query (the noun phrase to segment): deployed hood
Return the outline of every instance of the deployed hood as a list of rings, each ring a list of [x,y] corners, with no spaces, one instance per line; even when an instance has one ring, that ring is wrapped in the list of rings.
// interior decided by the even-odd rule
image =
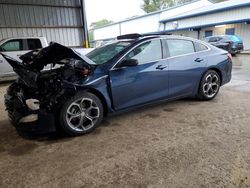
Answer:
[[[6,60],[13,68],[14,72],[16,72],[19,77],[28,85],[35,88],[37,87],[36,82],[38,77],[38,73],[34,71],[29,69],[29,68],[24,67],[24,65],[16,60],[4,54],[1,55],[6,59]]]
[[[58,64],[66,64],[70,62],[66,59],[72,59],[77,60],[78,64],[74,65],[79,68],[83,67],[87,67],[88,70],[91,70],[96,65],[93,61],[73,50],[57,43],[54,43],[49,46],[45,48],[39,50],[35,50],[25,54],[20,57],[21,61],[23,62],[20,62],[8,56],[3,53],[1,53],[2,55],[6,60],[13,68],[14,72],[16,72],[19,77],[27,84],[25,85],[35,88],[37,88],[37,80],[40,74],[40,72],[46,65],[51,64],[53,65]]]
[[[70,48],[69,48],[57,43],[52,43],[51,45],[40,50],[36,50],[25,54],[20,57],[24,64],[26,64],[35,69],[39,71],[43,69],[43,67],[49,64],[62,64],[64,63],[59,61],[66,59],[73,59],[80,60],[87,65],[91,66],[92,65],[96,65],[93,61]]]

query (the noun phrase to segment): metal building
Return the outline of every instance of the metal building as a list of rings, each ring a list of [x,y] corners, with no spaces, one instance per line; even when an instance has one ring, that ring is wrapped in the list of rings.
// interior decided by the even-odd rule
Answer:
[[[197,0],[190,3],[175,7],[158,12],[147,14],[143,16],[137,17],[130,20],[126,20],[103,27],[94,30],[94,38],[98,41],[105,41],[106,38],[111,38],[117,35],[137,32],[141,33],[154,32],[160,32],[162,31],[178,35],[181,35],[201,39],[213,35],[235,34],[242,38],[244,43],[244,47],[246,50],[250,50],[250,0],[230,0],[219,3],[212,3],[208,0]],[[119,30],[114,28],[122,28]]]
[[[209,36],[216,35],[222,35],[226,34],[237,35],[242,38],[244,43],[245,49],[250,50],[250,0],[230,0],[222,3],[214,4],[195,10],[191,12],[183,13],[173,17],[161,20],[160,21],[165,31],[171,32],[183,35],[191,35],[192,37],[202,39]],[[173,29],[173,23],[177,23],[177,27]]]
[[[159,31],[163,29],[162,26],[164,24],[160,24],[159,21],[160,20],[175,16],[183,12],[188,12],[206,6],[213,4],[210,1],[206,0],[194,0],[193,2],[180,5],[169,8],[159,11],[154,12],[140,16],[120,21],[121,22],[112,23],[112,24],[94,29],[94,38],[96,43],[114,38],[119,35],[131,33],[145,33]]]
[[[0,40],[6,38],[12,37],[27,36],[42,36],[47,38],[48,42],[52,41],[60,43],[64,45],[73,47],[84,46],[85,42],[85,39],[87,35],[86,30],[86,22],[84,8],[84,0],[0,0]]]

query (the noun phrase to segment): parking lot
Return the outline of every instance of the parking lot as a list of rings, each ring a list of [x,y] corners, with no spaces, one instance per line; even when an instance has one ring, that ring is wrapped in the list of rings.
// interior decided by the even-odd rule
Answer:
[[[250,187],[250,84],[250,55],[239,55],[234,58],[233,79],[231,83],[222,88],[220,93],[214,101],[204,102],[188,99],[158,105],[106,119],[98,129],[92,134],[80,137],[71,138],[56,136],[45,138],[29,139],[19,136],[9,122],[3,104],[3,95],[8,84],[2,84],[0,91],[1,98],[0,107],[0,187],[135,187],[193,187],[209,187],[213,188],[218,187],[234,188],[239,187]]]

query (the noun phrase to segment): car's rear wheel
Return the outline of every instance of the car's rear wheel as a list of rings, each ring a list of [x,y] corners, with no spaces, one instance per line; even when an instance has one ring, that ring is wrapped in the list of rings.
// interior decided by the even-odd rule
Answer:
[[[201,81],[200,84],[198,94],[198,98],[202,100],[210,100],[214,99],[217,95],[220,89],[221,81],[219,74],[216,71],[212,70],[208,70],[203,76]]]
[[[91,93],[85,92],[79,92],[73,97],[68,100],[63,106],[60,113],[60,124],[63,130],[68,134],[72,136],[82,135],[85,134],[92,132],[101,122],[103,118],[103,107],[102,103],[98,97]]]

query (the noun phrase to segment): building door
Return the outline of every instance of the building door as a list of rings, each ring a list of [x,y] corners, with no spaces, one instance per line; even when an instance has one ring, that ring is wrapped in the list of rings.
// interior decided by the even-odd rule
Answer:
[[[227,28],[225,32],[226,35],[235,35],[235,28]]]
[[[205,37],[208,37],[213,36],[213,30],[206,30],[205,33]]]

